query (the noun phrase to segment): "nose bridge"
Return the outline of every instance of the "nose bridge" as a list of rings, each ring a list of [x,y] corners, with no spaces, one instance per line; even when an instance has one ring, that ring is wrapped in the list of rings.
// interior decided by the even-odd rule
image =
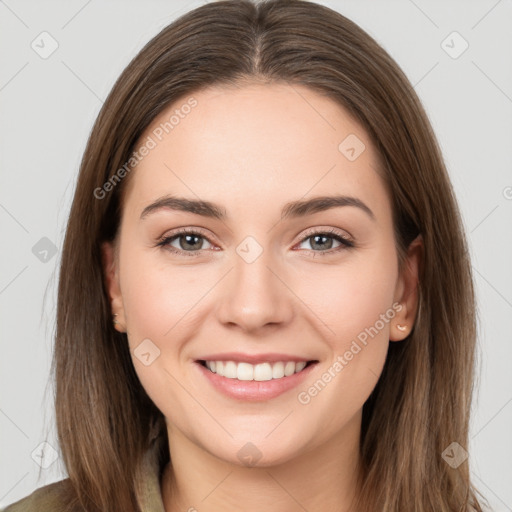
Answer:
[[[226,294],[223,294],[222,302],[218,310],[219,320],[225,323],[237,324],[245,330],[253,330],[268,324],[276,324],[288,321],[292,314],[291,294],[278,276],[280,272],[271,251],[265,248],[253,237],[247,237],[236,247],[236,252],[233,256],[233,268],[228,277],[227,285],[228,289]]]

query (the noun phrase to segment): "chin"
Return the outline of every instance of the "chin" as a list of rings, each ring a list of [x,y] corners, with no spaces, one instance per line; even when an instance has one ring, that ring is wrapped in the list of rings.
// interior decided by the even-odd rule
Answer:
[[[231,439],[226,443],[215,443],[210,446],[211,442],[204,445],[204,449],[208,451],[214,456],[228,463],[243,467],[259,467],[259,468],[276,466],[290,461],[307,451],[307,447],[299,437],[291,436],[289,432],[283,430],[283,436],[276,436],[273,440],[274,432],[268,436],[260,431],[256,434],[238,435]],[[284,437],[287,442],[282,442]]]

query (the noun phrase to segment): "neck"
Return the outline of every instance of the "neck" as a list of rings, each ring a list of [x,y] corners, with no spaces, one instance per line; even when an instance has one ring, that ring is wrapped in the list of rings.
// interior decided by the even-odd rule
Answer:
[[[326,443],[303,452],[283,464],[265,467],[250,467],[240,466],[217,458],[192,442],[180,432],[168,427],[169,442],[172,464],[167,466],[162,477],[162,496],[166,512],[203,510],[211,512],[227,512],[243,510],[253,512],[264,510],[270,512],[294,512],[306,510],[310,512],[346,512],[354,510],[351,505],[356,495],[356,477],[359,461],[360,414],[337,435]]]

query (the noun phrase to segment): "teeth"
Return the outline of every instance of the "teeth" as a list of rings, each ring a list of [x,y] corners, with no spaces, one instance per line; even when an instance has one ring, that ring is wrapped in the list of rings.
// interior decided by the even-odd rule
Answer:
[[[237,378],[237,365],[232,361],[228,361],[224,363],[223,370],[224,375],[228,378]]]
[[[295,363],[293,362],[287,362],[284,367],[284,375],[287,376],[293,375],[295,372]]]
[[[234,379],[245,381],[265,381],[290,376],[303,370],[306,366],[306,362],[300,362],[296,363],[291,361],[287,362],[266,363],[262,363],[254,365],[244,362],[237,363],[233,361],[206,361],[205,364],[212,372],[224,377]]]

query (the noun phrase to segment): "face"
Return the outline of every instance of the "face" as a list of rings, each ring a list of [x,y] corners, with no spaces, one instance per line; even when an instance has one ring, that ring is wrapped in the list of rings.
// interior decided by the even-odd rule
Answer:
[[[390,342],[407,337],[395,324],[410,325],[414,303],[407,276],[399,274],[389,194],[378,172],[378,156],[364,130],[338,104],[302,86],[253,84],[234,88],[213,87],[191,95],[195,101],[193,108],[183,108],[189,97],[175,103],[156,119],[140,140],[151,148],[129,176],[118,239],[118,252],[115,256],[110,245],[103,246],[113,313],[117,313],[118,329],[126,330],[134,367],[148,394],[167,419],[170,436],[186,439],[200,450],[238,465],[251,458],[261,466],[286,462],[315,449],[359,434],[362,407],[379,378]],[[162,128],[178,108],[179,112],[167,134]]]

